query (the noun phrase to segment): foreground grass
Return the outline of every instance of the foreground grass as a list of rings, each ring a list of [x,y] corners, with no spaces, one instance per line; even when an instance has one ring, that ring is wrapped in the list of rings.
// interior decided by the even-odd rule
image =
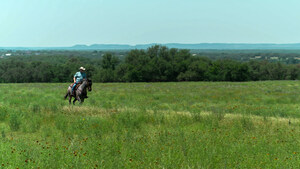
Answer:
[[[6,168],[138,168],[295,168],[299,165],[300,141],[300,105],[300,81],[277,81],[275,82],[219,83],[198,82],[194,83],[139,83],[117,84],[94,84],[93,89],[85,103],[81,106],[69,106],[67,101],[62,99],[68,84],[0,84],[0,91],[0,165]]]

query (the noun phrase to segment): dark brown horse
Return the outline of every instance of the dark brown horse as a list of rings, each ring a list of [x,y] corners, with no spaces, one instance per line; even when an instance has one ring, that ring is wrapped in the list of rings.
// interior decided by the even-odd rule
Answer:
[[[72,92],[72,86],[69,86],[66,94],[64,98],[66,99],[69,95],[69,104],[71,104],[71,101],[72,97],[74,97],[73,104],[75,105],[76,100],[78,100],[81,105],[83,103],[85,98],[87,98],[87,90],[85,89],[88,89],[88,91],[92,91],[92,81],[90,80],[84,80],[82,83],[74,93],[76,94],[73,95]]]

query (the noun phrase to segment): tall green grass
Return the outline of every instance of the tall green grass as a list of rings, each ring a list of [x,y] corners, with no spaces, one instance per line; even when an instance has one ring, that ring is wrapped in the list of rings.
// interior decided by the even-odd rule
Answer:
[[[300,161],[299,157],[300,149],[299,136],[300,128],[300,98],[299,81],[271,81],[266,82],[231,83],[225,82],[220,83],[204,82],[176,83],[158,83],[94,84],[93,89],[85,103],[81,105],[69,106],[67,101],[62,99],[68,84],[0,84],[0,166],[7,168],[168,168],[297,168]]]

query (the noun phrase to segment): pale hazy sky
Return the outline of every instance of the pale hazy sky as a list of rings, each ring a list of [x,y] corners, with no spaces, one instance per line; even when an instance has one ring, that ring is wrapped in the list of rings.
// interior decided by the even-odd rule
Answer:
[[[69,46],[77,44],[114,43],[123,44],[168,43],[202,43],[206,42],[213,43],[300,43],[300,0],[0,0],[0,46],[22,46],[26,47],[51,46]]]

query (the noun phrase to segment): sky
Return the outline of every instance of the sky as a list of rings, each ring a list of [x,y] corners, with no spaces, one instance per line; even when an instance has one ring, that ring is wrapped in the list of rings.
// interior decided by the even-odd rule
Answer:
[[[299,8],[300,4],[300,0],[182,0],[66,0],[0,0],[0,47],[51,47],[70,46],[78,44],[128,44],[133,45],[137,44],[158,43],[300,43],[300,12]]]

